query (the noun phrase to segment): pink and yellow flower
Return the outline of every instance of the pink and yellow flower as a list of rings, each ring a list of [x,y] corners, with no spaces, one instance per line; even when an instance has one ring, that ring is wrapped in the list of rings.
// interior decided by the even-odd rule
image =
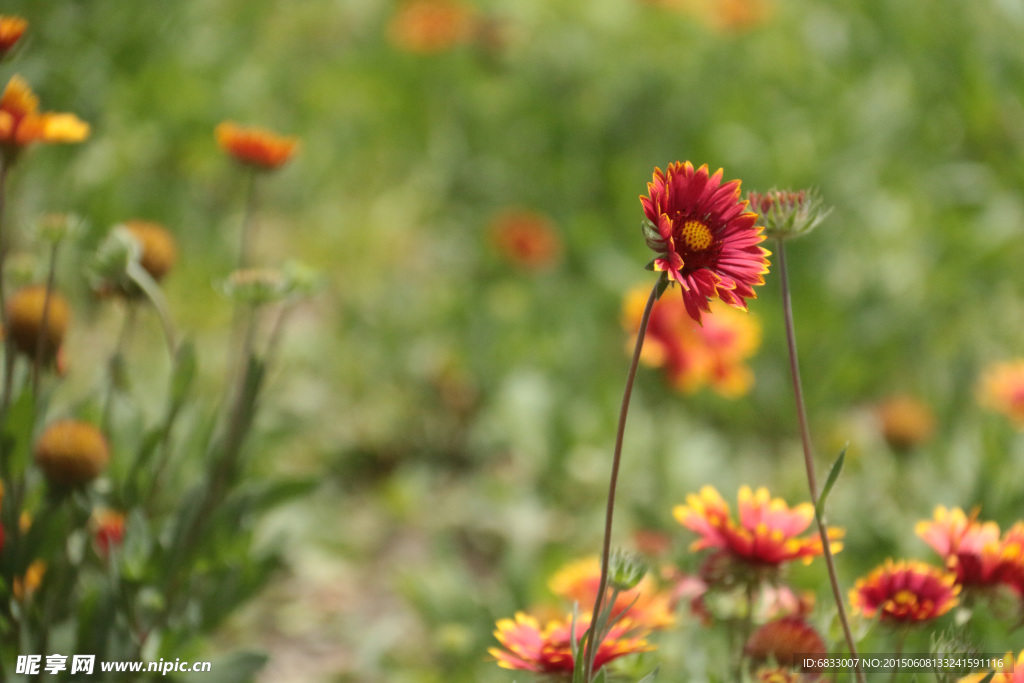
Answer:
[[[1012,361],[999,363],[989,366],[982,375],[978,391],[978,399],[982,406],[1009,418],[1016,428],[1024,430],[1024,358]]]
[[[502,648],[493,647],[488,650],[502,668],[548,674],[571,674],[575,665],[570,638],[572,630],[572,615],[562,620],[551,621],[542,629],[536,618],[519,611],[513,619],[499,619],[494,635],[501,644]],[[594,664],[595,671],[613,660],[632,654],[650,651],[654,649],[644,638],[642,631],[638,631],[627,617],[615,624],[598,647]],[[577,621],[573,637],[578,643],[589,626],[589,617],[581,617]]]
[[[698,494],[689,494],[686,505],[678,505],[673,512],[678,522],[701,536],[691,544],[692,552],[709,548],[723,551],[732,558],[748,564],[777,566],[798,558],[808,564],[814,557],[823,553],[821,538],[817,533],[804,535],[814,519],[814,509],[810,503],[803,503],[791,508],[780,498],[772,498],[766,488],[759,488],[755,493],[747,485],[740,488],[738,499],[739,521],[734,521],[728,506],[717,491],[711,486],[704,486]],[[829,540],[842,538],[842,529],[828,528]],[[839,542],[830,542],[833,552],[838,552],[842,547]]]
[[[28,22],[23,18],[15,16],[0,15],[0,57],[2,57],[14,47],[20,40],[28,26]]]
[[[768,251],[757,245],[765,239],[757,214],[747,210],[748,203],[740,198],[740,180],[735,180],[722,184],[723,170],[710,176],[706,164],[695,170],[690,162],[668,165],[666,172],[656,167],[646,196],[640,196],[646,218],[644,231],[647,245],[659,255],[652,261],[653,269],[666,272],[671,281],[680,283],[687,313],[699,323],[703,312],[710,312],[709,301],[715,297],[741,310],[747,310],[746,299],[757,298],[753,286],[762,285],[769,266]]]
[[[655,585],[653,579],[649,575],[644,577],[636,587],[630,590],[620,592],[612,608],[611,614],[613,618],[624,612],[631,622],[648,629],[658,629],[671,626],[675,621],[671,606],[671,597],[668,593],[659,591]],[[560,570],[549,580],[549,588],[557,596],[571,602],[575,601],[584,610],[592,606],[595,602],[600,581],[601,569],[599,560],[595,557],[581,560],[571,563]]]
[[[38,99],[24,79],[17,75],[11,78],[0,97],[0,149],[8,160],[13,160],[20,150],[33,142],[54,143],[77,143],[86,139],[90,131],[89,125],[69,113],[40,112]]]
[[[215,128],[215,137],[220,148],[240,163],[261,170],[268,171],[278,169],[290,160],[296,151],[298,144],[297,138],[282,136],[263,128],[241,126],[231,121],[224,121]]]
[[[680,392],[693,393],[706,385],[724,397],[734,398],[747,394],[754,382],[753,373],[745,361],[757,352],[761,337],[761,325],[755,317],[741,313],[719,301],[711,302],[712,315],[704,319],[702,327],[695,324],[681,300],[674,297],[662,297],[653,305],[641,357],[646,364],[664,368],[669,383]],[[645,289],[635,289],[628,294],[624,302],[623,325],[634,336],[638,331],[647,297]]]
[[[960,586],[956,584],[956,574],[914,560],[903,560],[896,562],[890,559],[867,576],[858,580],[850,593],[850,601],[853,609],[868,618],[878,616],[882,621],[908,624],[926,621],[942,616],[957,604]]]

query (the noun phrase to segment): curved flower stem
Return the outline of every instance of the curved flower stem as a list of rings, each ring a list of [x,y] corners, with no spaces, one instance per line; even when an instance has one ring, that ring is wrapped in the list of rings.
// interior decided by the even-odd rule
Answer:
[[[162,292],[157,284],[145,269],[135,262],[130,262],[127,267],[126,274],[139,287],[153,306],[161,325],[170,358],[173,364],[177,349],[176,333],[168,305]]]
[[[603,599],[608,587],[608,581],[613,514],[625,427],[634,381],[651,312],[658,296],[660,285],[659,281],[652,289],[641,319],[634,351],[628,374],[620,411],[608,493],[599,585],[590,623],[592,632],[601,614]],[[593,667],[599,645],[600,634],[591,632],[587,638],[584,654],[585,667],[584,672],[584,682],[590,683],[593,673]]]
[[[813,505],[817,508],[819,498],[818,494],[810,434],[800,376],[790,293],[785,255],[784,240],[778,239],[776,255],[781,284],[784,316],[791,374],[809,489]],[[854,640],[847,616],[839,584],[827,529],[820,516],[814,515],[821,541],[829,578],[841,625],[850,654],[856,661],[857,653]],[[859,664],[854,668],[859,683],[864,683],[864,674]]]

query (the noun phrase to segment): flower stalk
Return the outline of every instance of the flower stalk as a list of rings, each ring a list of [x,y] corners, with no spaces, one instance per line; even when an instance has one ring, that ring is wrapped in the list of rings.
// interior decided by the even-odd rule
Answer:
[[[785,253],[785,240],[778,237],[776,254],[782,293],[784,321],[785,325],[790,368],[809,491],[812,503],[817,510],[819,499],[813,454],[800,374]],[[837,608],[838,616],[851,657],[856,661],[857,654],[856,647],[845,608],[836,570],[828,532],[820,514],[815,514],[815,520],[822,543],[823,554],[835,603]],[[854,668],[859,683],[864,683],[864,674],[859,664]]]
[[[602,634],[593,632],[598,623],[609,583],[609,569],[614,508],[625,427],[634,382],[649,321],[654,304],[663,288],[660,278],[652,289],[647,301],[640,323],[633,355],[628,373],[620,410],[608,492],[601,564],[601,575],[591,618],[592,628],[586,639],[586,646],[584,650],[584,680],[588,683],[592,680],[594,662],[601,640]]]

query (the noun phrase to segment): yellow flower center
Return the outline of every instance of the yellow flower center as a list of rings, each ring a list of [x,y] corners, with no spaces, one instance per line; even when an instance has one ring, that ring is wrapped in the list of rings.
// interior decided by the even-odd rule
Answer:
[[[707,249],[711,246],[713,240],[710,228],[704,223],[698,220],[692,219],[686,221],[683,225],[679,233],[679,237],[687,249],[691,251],[703,251]]]

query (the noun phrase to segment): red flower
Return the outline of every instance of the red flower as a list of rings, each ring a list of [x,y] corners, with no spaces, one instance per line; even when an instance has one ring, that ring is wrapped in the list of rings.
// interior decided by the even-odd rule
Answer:
[[[822,655],[827,651],[824,641],[817,631],[800,617],[786,617],[762,625],[752,633],[745,645],[745,653],[756,662],[761,663],[771,660],[778,664],[788,667],[800,666],[796,659],[797,654]]]
[[[813,506],[807,502],[791,508],[780,498],[771,498],[767,489],[761,488],[754,492],[747,486],[740,487],[739,496],[739,524],[733,520],[728,506],[712,486],[704,486],[699,493],[688,495],[686,505],[677,506],[673,511],[678,523],[701,535],[690,547],[694,551],[710,548],[721,549],[734,559],[751,564],[777,566],[784,562],[800,558],[809,563],[813,557],[824,553],[819,534],[800,536],[807,530],[814,518]],[[839,539],[842,535],[841,529],[829,528],[829,538]],[[833,552],[841,550],[841,543],[831,543]]]
[[[299,144],[296,138],[280,136],[266,129],[251,127],[243,127],[231,121],[227,121],[218,125],[215,131],[217,141],[222,150],[241,163],[262,170],[273,170],[279,168],[290,160]]]
[[[894,562],[890,559],[867,576],[858,580],[850,593],[850,602],[854,609],[870,619],[878,614],[883,622],[912,623],[930,620],[945,614],[957,604],[960,586],[956,585],[956,575],[917,561],[904,561]]]
[[[560,621],[551,621],[542,629],[535,618],[519,611],[513,619],[499,619],[494,634],[504,649],[495,647],[488,650],[502,668],[543,673],[556,673],[571,674],[574,668],[570,635],[572,628],[572,619],[571,615]],[[596,671],[609,662],[623,656],[654,650],[639,633],[629,633],[636,628],[627,618],[616,623],[598,647],[594,665]],[[581,617],[577,621],[574,637],[577,644],[589,626],[589,617]]]
[[[491,225],[491,234],[492,240],[499,253],[513,263],[529,270],[541,270],[551,267],[560,259],[562,245],[559,237],[550,220],[543,215],[527,211],[511,210],[499,215]]]
[[[757,245],[765,239],[756,214],[747,210],[748,203],[740,199],[740,181],[735,180],[722,184],[722,169],[710,177],[706,164],[695,171],[690,162],[669,164],[666,173],[656,168],[646,196],[640,197],[646,217],[644,233],[648,246],[659,254],[652,262],[654,270],[667,272],[669,279],[680,284],[687,311],[694,320],[701,322],[701,312],[710,312],[709,300],[716,297],[737,308],[747,310],[746,299],[756,297],[753,286],[765,284],[763,276],[768,272],[768,251]]]

